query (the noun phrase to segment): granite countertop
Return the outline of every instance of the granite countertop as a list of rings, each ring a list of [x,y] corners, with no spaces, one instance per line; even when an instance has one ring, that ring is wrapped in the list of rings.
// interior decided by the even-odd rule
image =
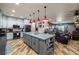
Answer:
[[[24,32],[25,34],[38,38],[44,40],[48,39],[54,36],[55,36],[55,34],[51,35],[51,34],[40,33],[30,32]]]

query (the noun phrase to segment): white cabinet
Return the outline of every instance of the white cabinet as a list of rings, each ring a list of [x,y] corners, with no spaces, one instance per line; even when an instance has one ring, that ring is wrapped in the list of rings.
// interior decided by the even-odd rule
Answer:
[[[2,14],[0,12],[0,28],[2,28]]]
[[[29,24],[29,20],[28,22],[27,18],[25,22],[23,19],[11,17],[9,16],[10,17],[6,16],[5,16],[0,13],[0,28],[12,28],[14,24],[15,25],[19,25],[21,29],[22,27],[23,29],[24,24]]]
[[[31,25],[30,20],[24,19],[24,25]]]
[[[31,32],[35,32],[35,23],[32,23],[31,26]]]
[[[14,24],[15,26],[16,23],[16,19],[14,18],[8,18],[7,23],[7,28],[12,28]]]
[[[20,28],[23,28],[23,22],[24,24],[23,20],[19,19],[18,18],[16,22],[18,23],[16,24],[20,26]]]
[[[23,37],[23,32],[21,32],[20,35],[20,37]]]
[[[7,39],[10,39],[8,40],[13,39],[13,33],[11,32],[9,33],[7,33]]]
[[[3,26],[1,27],[6,28],[7,26],[7,19],[4,15],[2,19],[2,24]]]

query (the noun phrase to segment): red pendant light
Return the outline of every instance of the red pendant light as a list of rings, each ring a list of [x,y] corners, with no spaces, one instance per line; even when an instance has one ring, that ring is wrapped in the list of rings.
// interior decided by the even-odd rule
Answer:
[[[47,20],[48,22],[48,18],[46,17],[47,18],[43,18],[43,20]]]
[[[32,22],[35,23],[37,21],[33,20]]]

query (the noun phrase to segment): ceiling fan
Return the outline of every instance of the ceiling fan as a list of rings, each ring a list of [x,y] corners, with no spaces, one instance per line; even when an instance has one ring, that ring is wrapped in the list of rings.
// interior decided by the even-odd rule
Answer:
[[[72,11],[74,12],[74,16],[79,16],[79,10],[74,10],[76,11]]]
[[[75,9],[77,10],[72,11],[74,10],[67,12],[69,11],[64,12],[63,16],[64,14],[64,18],[68,19],[66,18],[71,19],[73,19],[73,21],[78,22],[79,22],[79,9]]]
[[[79,9],[78,9],[74,11],[69,11],[68,13],[68,11],[64,13],[65,16],[70,17],[74,17],[72,18],[77,17],[79,16]]]
[[[79,22],[79,10],[75,10],[74,13],[74,19],[77,21],[75,22]]]

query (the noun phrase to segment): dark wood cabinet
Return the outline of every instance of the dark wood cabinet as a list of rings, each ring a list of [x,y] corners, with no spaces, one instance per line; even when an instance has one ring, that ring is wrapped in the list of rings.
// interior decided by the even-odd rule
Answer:
[[[31,25],[25,25],[25,26],[24,29],[25,27],[25,32],[31,32]]]
[[[79,40],[79,31],[73,31],[72,35],[72,39],[75,40]]]

